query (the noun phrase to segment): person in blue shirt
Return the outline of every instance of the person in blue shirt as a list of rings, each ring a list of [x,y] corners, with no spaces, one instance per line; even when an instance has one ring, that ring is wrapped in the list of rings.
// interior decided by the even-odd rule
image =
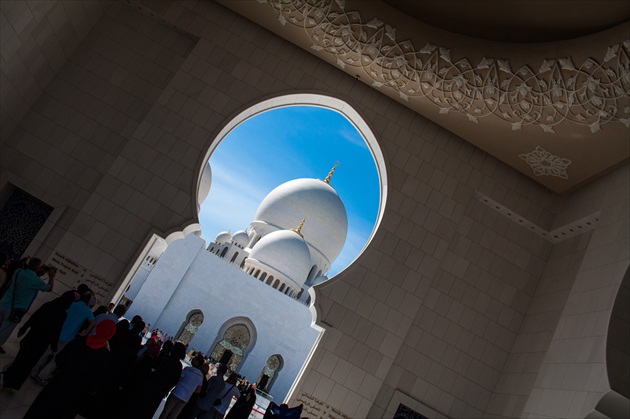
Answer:
[[[71,341],[77,337],[83,325],[88,321],[88,325],[80,336],[87,336],[92,330],[96,323],[92,312],[88,305],[91,298],[91,292],[84,292],[80,297],[79,301],[74,302],[67,311],[67,316],[60,333],[57,350],[60,351]],[[41,384],[45,383],[56,369],[56,362],[49,356],[55,352],[51,352],[44,354],[37,365],[33,369],[31,376]]]
[[[2,347],[16,327],[19,323],[14,322],[10,320],[10,315],[13,310],[27,310],[36,297],[39,291],[48,292],[52,291],[56,272],[54,268],[43,265],[41,259],[33,257],[29,259],[25,268],[16,269],[11,279],[11,283],[0,301],[0,353],[6,353]],[[48,284],[39,277],[48,273]]]

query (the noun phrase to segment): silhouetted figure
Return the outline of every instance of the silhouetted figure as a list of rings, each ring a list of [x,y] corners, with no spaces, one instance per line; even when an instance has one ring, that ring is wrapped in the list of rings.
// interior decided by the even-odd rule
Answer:
[[[95,325],[93,314],[87,305],[90,299],[90,292],[85,292],[80,295],[80,300],[72,303],[66,312],[67,316],[62,328],[56,350],[44,354],[37,364],[31,372],[31,376],[42,384],[49,379],[56,368],[54,360],[54,353],[63,349],[70,341],[74,340],[84,324],[88,325],[83,335],[88,334]],[[51,351],[53,350],[51,345]]]
[[[203,376],[200,368],[203,363],[203,357],[196,357],[191,361],[192,366],[184,368],[181,375],[181,379],[170,394],[160,415],[160,419],[176,419],[190,398],[193,393],[201,391],[201,386],[203,382]]]
[[[94,335],[78,338],[68,344],[55,358],[58,367],[58,371],[48,384],[44,387],[27,412],[23,419],[57,419],[74,418],[79,411],[84,409],[82,405],[91,397],[98,393],[106,376],[110,361],[110,352],[106,346],[108,340],[115,334],[116,326],[112,321],[106,320],[97,324]]]
[[[169,357],[162,357],[158,356],[158,362],[155,369],[147,380],[138,383],[134,386],[127,389],[124,407],[116,417],[128,419],[151,419],[158,408],[162,400],[168,393],[179,381],[182,371],[182,365],[180,361],[185,358],[186,352],[186,347],[183,343],[179,342],[174,344]]]
[[[225,418],[226,419],[248,419],[251,412],[255,404],[256,400],[256,389],[255,385],[251,385],[246,388],[229,411]]]
[[[197,393],[193,393],[190,397],[188,401],[185,406],[177,417],[177,419],[188,419],[194,411],[197,404],[198,399],[206,394],[208,386],[208,381],[207,377],[209,370],[209,364],[206,363],[203,355],[198,353],[196,356],[196,364],[200,365],[199,368],[202,374],[202,378],[201,391]]]
[[[123,390],[127,385],[132,374],[137,361],[136,355],[137,351],[133,343],[129,327],[129,321],[123,319],[117,323],[115,335],[109,341],[111,356],[109,367],[101,390],[93,396],[89,398],[84,409],[79,413],[87,419],[101,419],[118,417],[118,413],[121,408],[121,403],[112,403],[112,400],[121,400],[124,394]]]
[[[292,408],[285,404],[279,406],[273,402],[270,403],[262,419],[300,419],[303,408],[302,403],[298,406]]]
[[[12,276],[5,293],[0,300],[0,353],[5,353],[1,346],[4,344],[18,324],[22,322],[22,318],[29,308],[36,297],[39,291],[48,292],[52,291],[55,281],[56,269],[43,264],[39,258],[30,258],[24,266],[20,261],[20,267],[16,268]],[[48,284],[39,277],[48,274]]]
[[[199,397],[196,403],[196,407],[192,409],[189,419],[208,417],[213,414],[213,407],[215,402],[224,390],[226,384],[223,376],[227,373],[227,365],[222,364],[217,367],[216,375],[209,379],[205,394]]]
[[[41,306],[24,324],[18,331],[18,338],[28,332],[20,343],[20,349],[15,359],[11,365],[3,374],[4,386],[8,388],[19,390],[33,368],[49,347],[56,353],[60,334],[66,318],[66,311],[79,295],[73,291],[68,291],[61,296]]]
[[[207,412],[198,414],[197,419],[214,419],[223,418],[230,404],[233,397],[240,398],[240,393],[236,387],[238,378],[236,373],[232,372],[225,382],[225,387],[218,396],[212,408]]]

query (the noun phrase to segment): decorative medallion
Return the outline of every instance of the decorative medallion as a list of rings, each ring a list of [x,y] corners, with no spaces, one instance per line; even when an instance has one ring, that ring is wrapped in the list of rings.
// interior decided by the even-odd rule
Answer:
[[[281,25],[290,24],[304,29],[311,41],[311,48],[332,55],[338,66],[346,70],[350,67],[360,70],[371,78],[371,85],[378,89],[395,89],[401,99],[426,98],[436,106],[439,114],[447,114],[452,111],[465,114],[470,122],[479,123],[480,119],[491,115],[500,118],[511,125],[512,130],[518,130],[527,125],[538,126],[546,133],[555,134],[554,127],[565,121],[587,126],[593,133],[601,130],[603,125],[610,122],[618,122],[630,127],[630,40],[608,47],[607,51],[602,51],[602,62],[590,57],[581,63],[574,63],[570,57],[544,59],[537,71],[526,66],[513,70],[508,59],[484,57],[476,66],[464,58],[454,62],[449,48],[428,43],[419,49],[408,40],[400,41],[396,40],[396,28],[376,18],[364,23],[358,11],[345,11],[345,0],[257,0],[274,8]]]
[[[520,154],[519,157],[524,160],[533,170],[536,176],[552,176],[559,177],[563,179],[568,179],[567,171],[567,167],[571,164],[571,160],[553,155],[538,145],[535,150],[525,154]]]

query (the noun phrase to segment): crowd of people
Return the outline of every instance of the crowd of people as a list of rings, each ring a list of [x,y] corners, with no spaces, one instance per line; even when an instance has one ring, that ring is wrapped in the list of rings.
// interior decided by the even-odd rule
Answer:
[[[187,357],[187,346],[155,328],[149,332],[150,328],[138,314],[130,320],[124,318],[126,306],[111,304],[93,309],[96,302],[95,294],[84,283],[44,304],[25,320],[25,314],[39,293],[53,291],[56,270],[34,257],[16,261],[2,261],[0,275],[0,350],[5,353],[1,346],[18,326],[19,350],[12,363],[0,375],[0,389],[18,392],[29,376],[43,387],[24,417],[28,419],[51,418],[73,418],[78,414],[87,419],[116,418],[152,418],[167,395],[160,419],[247,419],[256,403],[256,386],[247,382],[225,365],[215,363],[200,353],[190,351],[190,366],[184,361]],[[237,402],[227,411],[234,397]]]

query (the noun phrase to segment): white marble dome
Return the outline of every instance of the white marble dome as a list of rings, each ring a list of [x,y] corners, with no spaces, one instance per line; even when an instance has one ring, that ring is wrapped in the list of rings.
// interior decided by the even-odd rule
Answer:
[[[215,239],[215,242],[220,244],[229,243],[232,239],[232,237],[229,231],[225,231],[220,233],[219,233]]]
[[[263,201],[256,212],[255,219],[251,224],[257,231],[263,235],[275,230],[286,230],[296,228],[304,218],[305,222],[301,231],[311,250],[312,255],[316,263],[325,265],[328,270],[343,248],[346,239],[348,228],[347,214],[344,205],[339,196],[332,186],[319,179],[302,179],[290,180],[271,191]],[[325,260],[319,260],[318,252]]]
[[[198,192],[198,203],[201,204],[204,202],[209,193],[211,187],[212,179],[212,173],[209,161],[205,166],[201,176]]]
[[[311,259],[309,249],[303,237],[294,231],[288,230],[280,230],[271,233],[262,238],[252,249],[248,257],[247,262],[254,262],[260,267],[268,266],[295,283],[300,287],[304,284],[311,267]]]
[[[246,231],[242,230],[238,230],[232,237],[232,241],[243,248],[246,247],[249,242],[249,237]]]

